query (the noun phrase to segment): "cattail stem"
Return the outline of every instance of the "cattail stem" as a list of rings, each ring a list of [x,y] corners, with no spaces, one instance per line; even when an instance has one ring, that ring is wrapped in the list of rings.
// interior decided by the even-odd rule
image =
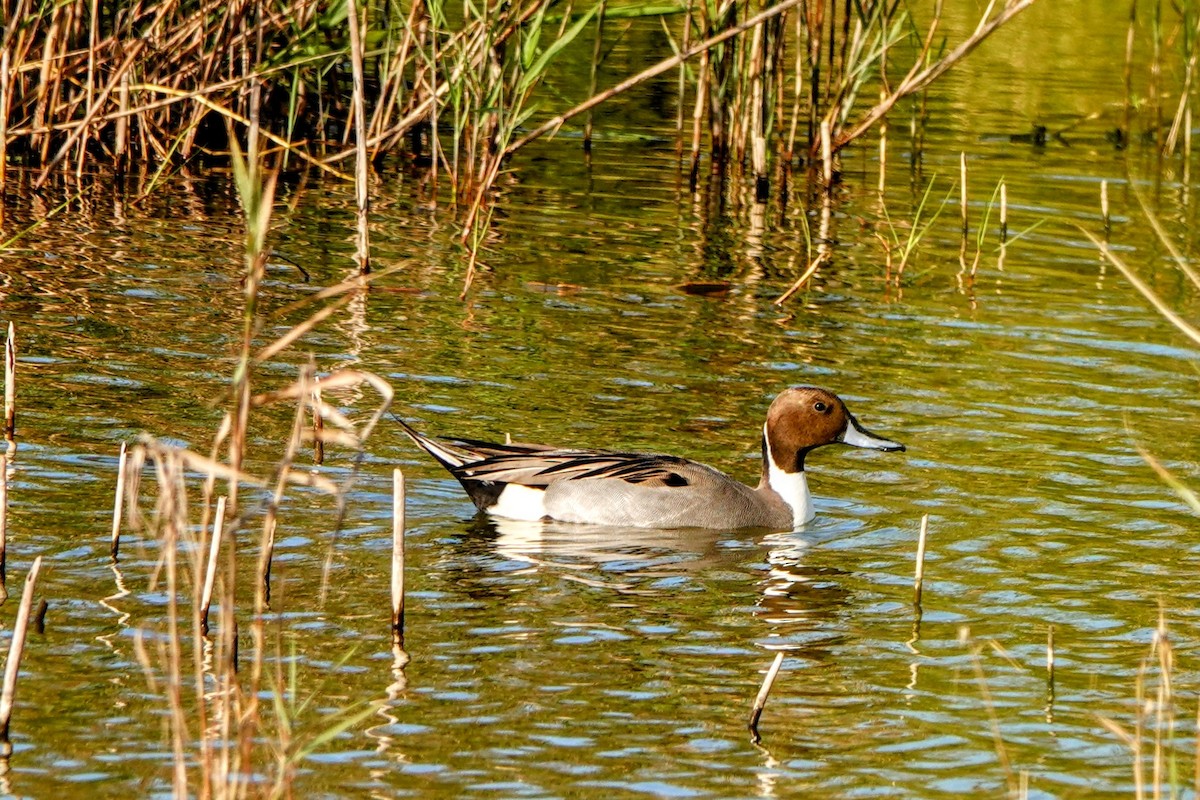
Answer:
[[[11,321],[8,326],[5,353],[5,413],[4,430],[6,439],[13,440],[15,433],[15,370],[16,364],[15,331],[14,326]]]
[[[916,558],[914,588],[914,606],[920,609],[922,597],[924,564],[926,549],[928,514],[922,516]]]
[[[398,468],[393,471],[393,539],[391,588],[392,610],[392,629],[398,635],[403,633],[405,596],[404,573],[405,549],[404,535],[405,529],[405,481],[402,471]]]
[[[769,668],[754,702],[748,727],[752,735],[752,742],[756,744],[761,740],[758,731],[758,724],[770,691],[784,660],[784,651],[778,651],[773,662]]]
[[[39,555],[33,563],[26,581],[14,626],[4,673],[2,690],[0,688],[0,754],[6,757],[11,754],[11,744],[9,740],[10,722],[19,668],[25,641],[36,583],[42,560]]]
[[[122,442],[120,448],[117,479],[114,502],[111,535],[111,546],[110,553],[112,559],[116,560],[119,552],[119,545],[120,525],[123,509],[125,476],[128,453],[127,442]]]
[[[222,496],[218,498],[209,550],[201,601],[201,623],[203,631],[207,635],[209,628],[208,620],[214,586],[220,546],[223,530],[226,505],[226,497]]]

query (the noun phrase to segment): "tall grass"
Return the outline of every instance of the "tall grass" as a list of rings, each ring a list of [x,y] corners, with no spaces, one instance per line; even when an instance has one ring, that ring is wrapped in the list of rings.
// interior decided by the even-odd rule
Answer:
[[[146,653],[144,667],[168,711],[170,747],[174,755],[170,772],[171,793],[176,797],[225,798],[289,795],[297,764],[308,753],[373,711],[349,707],[323,720],[317,733],[303,738],[297,734],[297,717],[313,715],[308,701],[299,701],[295,673],[286,676],[278,643],[283,601],[270,590],[275,531],[287,514],[287,487],[301,484],[333,498],[340,515],[353,473],[342,486],[296,463],[303,444],[319,435],[324,444],[359,451],[392,400],[391,386],[373,374],[346,370],[319,376],[310,360],[291,383],[260,388],[262,368],[347,304],[368,278],[358,276],[304,300],[319,306],[280,338],[263,343],[259,334],[269,316],[258,301],[271,225],[275,172],[265,168],[256,129],[257,107],[251,100],[249,149],[245,154],[231,137],[233,167],[244,214],[246,244],[241,348],[230,378],[225,414],[208,455],[146,437],[130,449],[124,475],[130,524],[146,526],[158,542],[159,564],[152,579],[168,599],[157,653]],[[293,426],[274,457],[247,454],[247,440],[257,421],[280,405],[291,412]],[[367,384],[380,397],[377,406],[359,419],[351,419],[323,399]],[[145,494],[154,496],[153,512],[143,519],[140,501]],[[254,557],[252,586],[244,585],[246,555]],[[243,658],[239,653],[239,631],[248,632],[251,646]],[[258,542],[257,548],[232,546],[238,539]],[[229,503],[218,497],[218,482],[224,484]],[[212,600],[219,606],[215,621],[208,618]],[[146,485],[146,469],[152,468],[153,491]],[[299,309],[293,306],[274,313],[291,316]],[[308,420],[321,418],[320,433]]]

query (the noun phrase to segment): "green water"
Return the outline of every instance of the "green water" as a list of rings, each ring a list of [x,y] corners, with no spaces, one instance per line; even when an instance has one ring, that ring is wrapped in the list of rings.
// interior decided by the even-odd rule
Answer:
[[[805,265],[806,191],[756,210],[739,188],[689,190],[672,143],[674,113],[641,94],[603,118],[590,168],[569,136],[516,158],[476,290],[459,303],[462,264],[446,209],[431,211],[421,176],[393,164],[375,187],[372,241],[376,267],[408,262],[260,378],[277,386],[312,352],[322,372],[349,366],[378,372],[396,388],[396,412],[431,433],[676,452],[755,481],[762,414],[783,386],[812,382],[837,390],[867,428],[909,445],[903,455],[826,448],[808,459],[819,516],[800,533],[602,531],[550,523],[534,529],[475,520],[459,486],[386,422],[371,440],[338,537],[330,501],[296,491],[281,511],[270,641],[295,679],[297,742],[317,736],[342,708],[376,710],[298,765],[295,797],[922,797],[999,796],[1026,785],[1032,798],[1133,794],[1132,755],[1099,717],[1134,729],[1138,671],[1162,609],[1175,647],[1177,781],[1191,797],[1200,636],[1196,519],[1136,452],[1139,444],[1192,487],[1200,487],[1195,431],[1200,427],[1197,351],[1099,258],[1075,225],[1099,232],[1099,181],[1110,181],[1114,247],[1189,320],[1200,304],[1142,220],[1130,181],[1154,204],[1186,254],[1194,251],[1195,192],[1178,157],[1159,163],[1145,145],[1118,151],[1104,136],[1120,112],[1126,9],[1067,1],[1037,7],[934,87],[919,174],[906,135],[893,134],[885,198],[879,200],[876,140],[849,150],[835,210],[835,256],[789,304],[772,305]],[[175,180],[140,203],[136,178],[120,192],[101,180],[0,257],[0,308],[20,336],[19,439],[10,474],[9,590],[41,554],[48,629],[28,642],[12,731],[16,752],[0,789],[17,796],[168,796],[173,759],[156,643],[165,632],[163,590],[151,584],[158,544],[131,535],[115,572],[107,554],[117,446],[144,431],[206,451],[218,423],[240,333],[240,224],[230,185],[220,174]],[[299,181],[282,187],[264,306],[275,309],[344,278],[352,263],[351,188]],[[389,635],[390,468],[408,474],[408,668],[395,675]],[[1007,181],[1011,233],[1030,230],[1000,253],[993,209],[975,280],[960,274],[956,183],[961,152],[970,164],[971,249],[998,180]],[[907,221],[930,179],[937,199],[952,196],[898,287],[885,282],[880,234]],[[753,747],[744,726],[764,671],[779,648],[788,652]],[[6,235],[48,215],[60,200],[20,186],[7,214]],[[280,451],[291,417],[279,409],[250,432],[259,464]],[[917,528],[930,515],[923,617],[915,624],[911,583]],[[1071,132],[1042,146],[1009,139],[1037,124]],[[353,454],[333,447],[326,470],[339,479],[355,466]],[[335,399],[350,414],[368,413],[373,397],[346,392]],[[727,280],[725,295],[691,296],[682,283]],[[248,577],[256,550],[253,528],[237,543]],[[1049,626],[1057,647],[1053,693],[1044,670]],[[139,636],[148,644],[151,684],[137,656]],[[301,317],[270,321],[263,342]],[[17,604],[0,607],[6,636]]]

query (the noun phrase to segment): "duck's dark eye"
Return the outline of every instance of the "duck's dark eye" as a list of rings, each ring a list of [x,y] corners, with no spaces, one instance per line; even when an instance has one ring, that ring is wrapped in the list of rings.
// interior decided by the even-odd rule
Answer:
[[[818,401],[813,405],[815,410],[820,413],[825,413],[829,407],[824,402]]]

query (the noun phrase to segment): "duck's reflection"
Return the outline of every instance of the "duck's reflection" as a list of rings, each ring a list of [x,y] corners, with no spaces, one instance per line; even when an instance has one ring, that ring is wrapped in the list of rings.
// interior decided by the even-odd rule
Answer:
[[[832,646],[839,640],[838,627],[826,624],[852,601],[842,579],[847,573],[812,558],[811,544],[820,538],[806,533],[771,534],[749,537],[743,532],[698,529],[663,530],[574,525],[549,521],[518,521],[480,516],[474,522],[470,536],[458,543],[461,549],[485,550],[494,567],[498,556],[512,569],[521,565],[558,572],[566,579],[624,594],[651,595],[678,590],[681,581],[740,580],[740,576],[762,575],[764,547],[767,568],[758,581],[758,594],[751,613],[770,627],[768,635],[785,639],[778,644],[805,650]]]
[[[755,615],[773,626],[806,627],[808,623],[832,618],[840,608],[850,604],[850,596],[841,579],[848,575],[845,571],[834,567],[814,563],[808,552],[812,543],[801,534],[790,533],[769,535],[761,541],[767,550],[768,575],[762,582],[762,593],[756,605]],[[778,635],[790,635],[792,630],[776,630]]]

